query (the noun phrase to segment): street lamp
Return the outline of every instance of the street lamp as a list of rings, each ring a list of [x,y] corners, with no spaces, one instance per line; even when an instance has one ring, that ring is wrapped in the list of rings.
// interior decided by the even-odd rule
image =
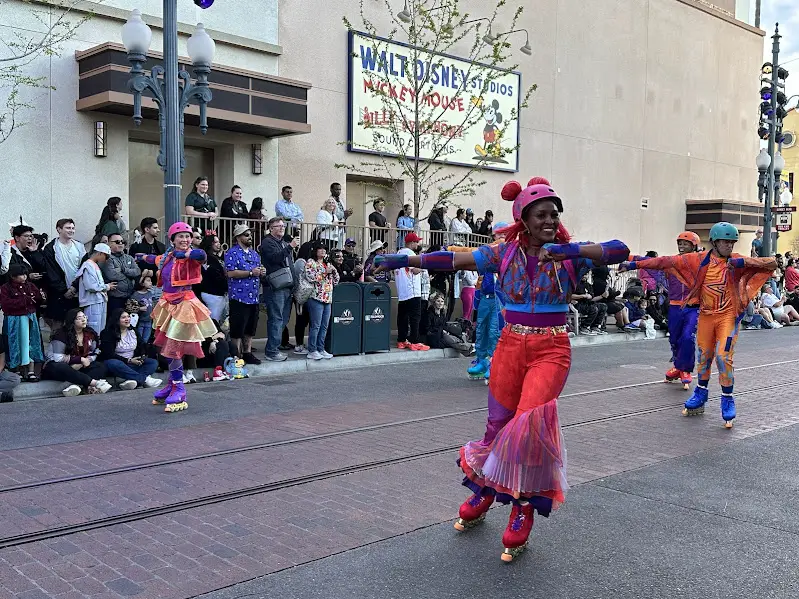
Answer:
[[[164,172],[165,206],[166,228],[180,219],[180,173],[185,167],[184,144],[184,111],[193,100],[200,106],[200,130],[204,135],[207,131],[206,107],[213,97],[207,84],[216,45],[199,22],[187,45],[188,51],[197,83],[192,83],[190,75],[184,70],[178,70],[177,33],[177,0],[163,0],[164,11],[163,30],[164,56],[163,65],[154,65],[148,75],[143,68],[152,37],[151,30],[142,19],[140,9],[133,9],[130,18],[122,28],[122,40],[128,53],[128,59],[132,66],[128,86],[133,95],[134,103],[133,119],[137,126],[142,123],[141,104],[142,92],[149,92],[159,109],[160,146],[157,162]],[[213,0],[204,4],[210,6]]]

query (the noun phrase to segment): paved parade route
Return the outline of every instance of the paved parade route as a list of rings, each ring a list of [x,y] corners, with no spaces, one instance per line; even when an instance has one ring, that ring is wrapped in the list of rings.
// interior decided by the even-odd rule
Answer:
[[[189,411],[169,417],[148,404],[147,391],[3,404],[4,429],[0,437],[0,597],[272,597],[454,597],[487,595],[573,597],[788,597],[796,581],[790,561],[796,549],[794,424],[799,423],[797,340],[793,330],[743,334],[736,353],[738,413],[735,429],[724,430],[719,413],[717,382],[711,381],[711,399],[703,417],[682,418],[679,409],[688,394],[678,386],[659,383],[669,352],[665,340],[575,349],[572,373],[560,404],[572,488],[564,507],[550,519],[537,518],[528,552],[508,567],[498,560],[508,508],[494,508],[483,526],[461,535],[451,528],[459,505],[467,495],[454,462],[459,444],[483,434],[486,387],[465,377],[466,360],[449,360],[191,386]]]

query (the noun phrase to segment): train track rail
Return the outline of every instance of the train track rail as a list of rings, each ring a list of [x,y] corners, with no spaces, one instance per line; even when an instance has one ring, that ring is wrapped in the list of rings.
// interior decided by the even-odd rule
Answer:
[[[138,471],[249,452],[322,440],[356,434],[467,415],[486,412],[486,407],[457,411],[428,416],[352,428],[283,440],[267,442],[196,454],[117,467],[61,477],[57,477],[13,485],[0,488],[0,494],[102,477],[111,475]],[[559,400],[663,384],[663,379],[658,380],[577,392],[562,395]],[[782,362],[739,368],[738,372],[799,362],[799,360],[789,360]],[[582,423],[576,423],[562,427],[582,426],[593,423],[593,419]],[[669,404],[652,408],[656,412],[675,406]],[[610,418],[625,417],[629,415],[621,414]],[[738,391],[736,395],[743,395],[748,391]],[[640,414],[649,413],[643,410]]]
[[[456,451],[461,447],[461,443],[393,458],[376,460],[341,468],[331,469],[220,493],[207,495],[170,504],[43,530],[0,538],[0,549],[8,548],[159,516],[212,505],[219,503],[268,493],[332,478],[446,454]],[[234,453],[347,434],[427,421],[483,411],[485,407],[416,419],[395,422],[303,438],[228,450],[195,456],[122,468],[30,484],[13,488],[7,487],[4,491],[68,482],[134,470]],[[561,428],[568,429],[588,426],[675,409],[683,406],[681,401],[634,411],[567,424]],[[736,392],[737,397],[796,385],[799,380],[790,380]],[[627,386],[626,388],[662,383],[658,381]],[[602,392],[606,390],[596,390],[589,392],[579,392],[572,396]]]

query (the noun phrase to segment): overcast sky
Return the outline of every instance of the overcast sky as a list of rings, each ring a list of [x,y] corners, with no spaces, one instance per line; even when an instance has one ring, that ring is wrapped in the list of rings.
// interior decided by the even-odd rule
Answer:
[[[771,37],[774,32],[774,24],[779,21],[781,38],[780,43],[780,61],[791,74],[787,81],[789,92],[796,93],[799,89],[799,3],[795,0],[762,0],[761,19],[761,28],[767,32],[764,50],[767,60],[771,60],[772,41]],[[788,60],[798,59],[789,64]]]

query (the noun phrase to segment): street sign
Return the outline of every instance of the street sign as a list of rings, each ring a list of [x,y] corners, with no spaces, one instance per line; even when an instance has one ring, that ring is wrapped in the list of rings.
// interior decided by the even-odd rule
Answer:
[[[770,210],[775,214],[796,212],[798,207],[794,206],[775,206]]]
[[[776,214],[775,219],[775,227],[777,231],[782,232],[786,232],[792,229],[792,212],[787,212],[785,213],[780,213]]]

